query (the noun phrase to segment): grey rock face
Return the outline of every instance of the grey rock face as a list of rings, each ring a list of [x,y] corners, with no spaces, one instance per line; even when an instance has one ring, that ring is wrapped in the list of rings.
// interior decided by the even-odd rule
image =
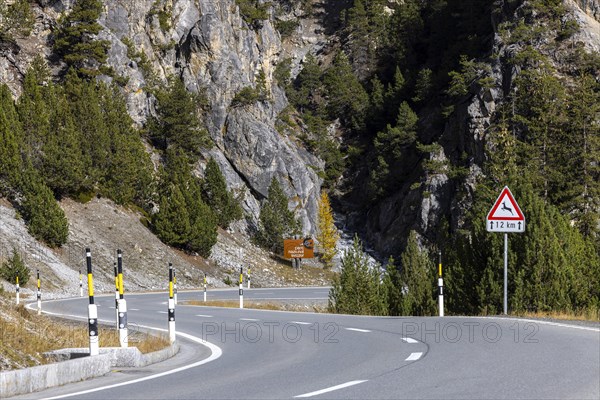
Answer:
[[[148,66],[163,83],[168,76],[174,74],[182,77],[187,88],[192,91],[205,90],[210,103],[210,110],[205,122],[217,147],[210,152],[218,161],[232,189],[247,188],[244,203],[245,211],[256,219],[259,213],[259,202],[266,196],[271,179],[276,176],[290,198],[290,208],[295,209],[306,234],[314,233],[317,203],[321,182],[312,167],[323,168],[323,163],[277,132],[274,127],[278,113],[289,104],[283,91],[275,85],[272,76],[283,50],[279,34],[269,20],[264,21],[262,28],[256,31],[246,25],[239,13],[235,0],[194,1],[190,0],[175,0],[157,3],[153,0],[103,0],[104,11],[99,21],[105,29],[99,34],[99,38],[111,41],[107,64],[113,67],[117,74],[129,78],[125,87],[128,109],[137,125],[143,125],[153,111],[153,99],[145,90]],[[244,87],[255,87],[258,73],[264,73],[269,100],[239,108],[231,107],[232,98]],[[55,20],[59,13],[72,7],[72,0],[54,2],[41,2],[40,13]],[[26,64],[13,61],[13,57],[0,57],[0,64],[14,73],[1,78],[6,81],[18,81]],[[148,61],[144,72],[139,55],[143,51]],[[8,63],[16,64],[19,68],[8,68]],[[127,47],[125,38],[132,44]],[[14,93],[18,95],[18,83]]]

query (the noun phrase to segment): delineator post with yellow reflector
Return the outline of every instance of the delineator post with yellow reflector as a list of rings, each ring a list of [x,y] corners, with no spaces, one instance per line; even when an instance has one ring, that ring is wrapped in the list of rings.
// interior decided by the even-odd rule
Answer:
[[[38,268],[37,273],[37,312],[39,316],[41,313],[42,308],[41,297],[41,286],[40,273]]]
[[[79,285],[80,297],[83,297],[83,285],[81,269],[79,269]]]
[[[19,278],[17,275],[16,280],[16,289],[15,287],[16,293],[16,304],[19,305],[20,303],[20,289],[19,282]]]
[[[239,286],[239,292],[240,304],[239,308],[242,309],[244,308],[243,291],[243,267],[240,267]]]
[[[208,301],[207,300],[207,282],[206,273],[204,273],[204,302]]]
[[[123,271],[122,268],[122,253],[119,248],[117,251],[117,263],[118,281],[119,289],[118,312],[119,340],[121,347],[128,347],[128,338],[127,315],[127,308],[126,301],[124,298]]]
[[[438,296],[439,303],[439,316],[442,317],[444,316],[444,307],[443,288],[442,267],[441,251],[439,251],[438,275],[438,279],[439,297]]]
[[[99,354],[98,321],[97,307],[94,302],[94,291],[92,270],[91,253],[90,249],[86,247],[86,264],[87,268],[88,290],[89,301],[88,310],[88,320],[89,340],[90,356],[94,356]]]
[[[250,273],[251,275],[251,270],[252,269],[248,268],[247,277],[247,289],[250,289],[251,285],[251,278]]]
[[[175,342],[176,338],[175,315],[174,287],[174,273],[172,263],[169,262],[169,289],[168,312],[168,323],[169,339],[171,344]]]
[[[174,302],[176,306],[177,304],[177,284],[176,271],[177,270],[173,269],[173,282],[174,298]]]
[[[120,296],[119,293],[119,280],[118,275],[117,264],[115,261],[113,264],[114,269],[115,289],[115,322],[117,330],[119,329],[119,312],[118,305]]]

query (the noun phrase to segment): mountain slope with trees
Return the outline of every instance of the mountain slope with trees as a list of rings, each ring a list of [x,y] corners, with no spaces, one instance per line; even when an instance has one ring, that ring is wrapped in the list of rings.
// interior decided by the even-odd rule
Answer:
[[[390,300],[387,313],[430,313],[431,290],[418,286],[430,278],[425,259],[441,251],[448,268],[449,306],[452,312],[489,313],[498,312],[501,256],[500,236],[485,232],[484,217],[501,187],[510,185],[527,217],[527,232],[511,237],[511,291],[515,310],[598,309],[600,288],[590,277],[600,273],[600,201],[599,44],[581,31],[596,26],[598,1],[542,0],[404,0],[329,0],[322,2],[308,0],[192,2],[85,0],[49,4],[24,0],[0,3],[2,66],[8,66],[0,91],[0,190],[21,213],[32,235],[57,248],[67,241],[68,223],[56,200],[69,197],[84,202],[96,195],[139,210],[147,226],[165,243],[207,259],[216,243],[218,227],[236,229],[274,253],[280,253],[283,237],[318,233],[320,189],[326,189],[340,226],[357,234],[380,260],[389,260],[382,282],[389,282],[379,294]]]

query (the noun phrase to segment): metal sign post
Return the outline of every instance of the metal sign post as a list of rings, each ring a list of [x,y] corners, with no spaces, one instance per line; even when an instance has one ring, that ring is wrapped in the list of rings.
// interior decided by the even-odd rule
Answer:
[[[508,237],[507,233],[521,233],[525,231],[525,218],[510,189],[505,186],[487,216],[486,221],[486,228],[488,232],[500,232],[504,233],[504,282],[503,305],[503,312],[506,316],[508,309],[507,302],[508,248]]]

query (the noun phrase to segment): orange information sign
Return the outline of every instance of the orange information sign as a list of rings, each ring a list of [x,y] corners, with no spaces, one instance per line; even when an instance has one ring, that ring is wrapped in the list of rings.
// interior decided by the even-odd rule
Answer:
[[[309,238],[303,239],[284,239],[284,258],[314,258],[314,243],[313,239]]]

